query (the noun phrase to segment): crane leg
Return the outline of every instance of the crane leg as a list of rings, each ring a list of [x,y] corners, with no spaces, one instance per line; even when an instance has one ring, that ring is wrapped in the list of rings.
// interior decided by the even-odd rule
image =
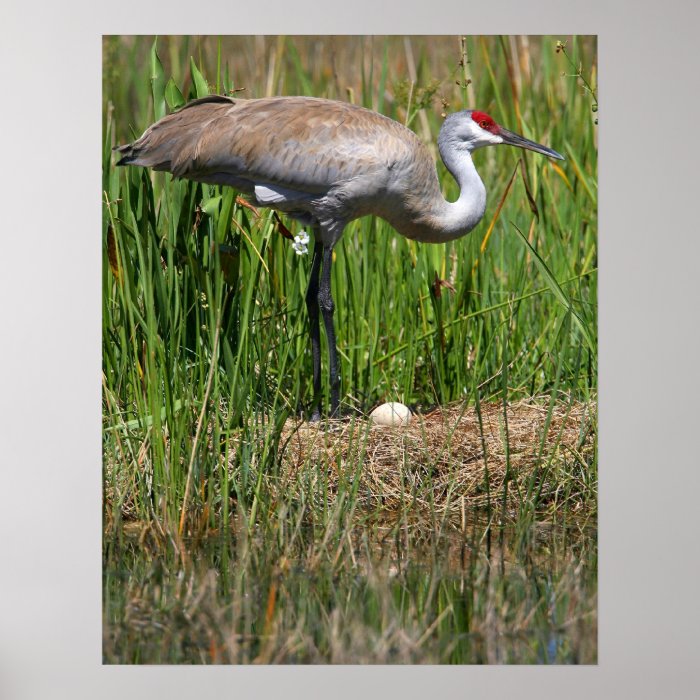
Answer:
[[[331,272],[333,245],[323,245],[323,260],[318,297],[318,302],[323,318],[326,334],[329,353],[330,385],[330,418],[338,415],[340,382],[338,371],[338,358],[333,320],[334,304],[331,291]]]
[[[306,301],[310,325],[310,330],[313,364],[313,402],[311,422],[319,421],[321,416],[320,410],[321,394],[321,358],[320,339],[319,306],[318,296],[319,292],[319,275],[321,268],[323,244],[317,239],[315,241],[309,283],[306,296]]]

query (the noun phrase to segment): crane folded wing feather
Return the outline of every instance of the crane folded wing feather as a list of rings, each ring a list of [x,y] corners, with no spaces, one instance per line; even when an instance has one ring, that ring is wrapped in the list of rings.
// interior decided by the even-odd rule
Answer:
[[[300,201],[309,197],[308,193],[293,190],[272,184],[258,184],[256,183],[254,187],[254,194],[259,204],[268,206]]]

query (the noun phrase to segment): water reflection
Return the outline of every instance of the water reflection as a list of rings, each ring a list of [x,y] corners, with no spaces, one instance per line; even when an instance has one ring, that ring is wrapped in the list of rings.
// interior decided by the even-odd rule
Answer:
[[[104,662],[110,663],[595,663],[597,659],[597,543],[594,529],[551,527],[490,531],[479,523],[462,530],[436,536],[422,527],[368,527],[323,538],[310,527],[282,536],[271,547],[269,537],[241,534],[211,539],[178,553],[174,548],[145,538],[125,537],[105,542],[104,575]]]

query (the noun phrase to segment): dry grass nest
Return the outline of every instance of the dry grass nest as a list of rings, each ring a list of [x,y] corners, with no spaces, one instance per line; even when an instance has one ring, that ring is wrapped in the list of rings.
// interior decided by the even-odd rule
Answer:
[[[584,402],[569,400],[556,404],[550,412],[549,399],[529,398],[505,407],[498,403],[481,405],[481,425],[475,409],[459,404],[438,408],[424,415],[414,415],[408,427],[388,427],[373,425],[369,420],[336,421],[314,424],[286,421],[281,440],[281,486],[286,489],[303,488],[310,498],[332,499],[342,490],[356,487],[358,502],[364,507],[387,511],[409,508],[415,514],[423,510],[462,518],[466,508],[486,506],[489,500],[501,504],[507,479],[507,506],[512,510],[527,492],[538,494],[538,509],[558,509],[567,504],[572,511],[594,508],[596,488],[594,468],[596,420],[596,401]]]

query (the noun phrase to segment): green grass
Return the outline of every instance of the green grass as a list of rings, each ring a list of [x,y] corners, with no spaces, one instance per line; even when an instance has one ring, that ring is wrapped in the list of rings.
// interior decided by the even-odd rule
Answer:
[[[289,530],[305,531],[322,559],[339,550],[340,566],[352,570],[352,556],[339,544],[359,525],[372,531],[385,516],[378,493],[371,513],[359,506],[358,476],[365,454],[362,442],[352,448],[339,485],[330,490],[326,464],[308,462],[290,479],[283,469],[284,425],[311,404],[311,358],[304,300],[310,260],[296,256],[267,209],[258,216],[238,203],[232,190],[177,180],[139,168],[115,168],[112,147],[132,140],[157,118],[195,96],[241,88],[245,98],[274,94],[304,94],[352,100],[410,125],[434,150],[442,112],[477,106],[511,129],[562,152],[568,160],[555,164],[540,156],[507,147],[483,149],[474,158],[489,193],[485,219],[469,236],[445,245],[418,244],[400,237],[381,219],[365,218],[350,224],[336,250],[333,279],[344,407],[363,414],[379,402],[396,399],[419,409],[461,401],[468,408],[538,396],[550,413],[571,401],[594,402],[597,388],[597,162],[595,97],[572,72],[569,58],[591,86],[596,84],[596,41],[568,37],[565,52],[556,52],[557,37],[524,39],[435,37],[400,38],[228,37],[106,37],[104,41],[103,248],[103,379],[106,541],[121,537],[124,521],[137,521],[178,553],[186,549],[179,537],[231,532],[275,553],[295,539]],[[549,421],[539,435],[539,472],[508,509],[510,476],[490,497],[489,517],[512,519],[523,533],[542,515],[541,480],[554,479],[562,507],[548,507],[547,518],[561,523],[578,513],[595,520],[597,459],[564,458],[544,448]],[[457,186],[438,162],[446,197],[455,199]],[[410,500],[392,527],[409,528]],[[412,617],[421,635],[438,619]],[[398,467],[409,475],[426,467],[406,460]],[[436,516],[425,527],[448,527]],[[245,575],[271,574],[244,566]],[[436,279],[449,281],[455,291],[436,284]],[[285,219],[293,233],[299,226]]]

